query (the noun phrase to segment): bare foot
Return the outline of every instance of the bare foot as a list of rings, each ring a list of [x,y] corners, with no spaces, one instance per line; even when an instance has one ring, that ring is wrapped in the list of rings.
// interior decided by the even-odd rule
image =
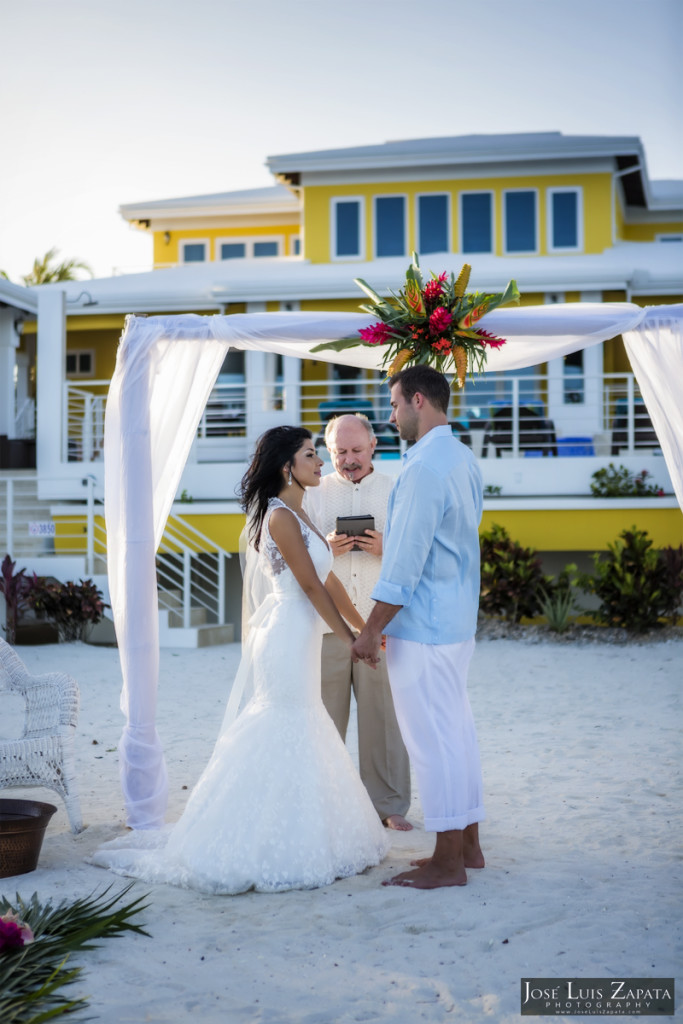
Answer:
[[[383,819],[383,823],[386,828],[392,830],[405,831],[409,831],[413,829],[412,825],[403,815],[397,814],[393,814]]]
[[[407,871],[384,881],[381,885],[388,886],[408,887],[424,890],[452,886],[462,886],[468,883],[464,867],[449,869],[435,866],[430,858],[427,863],[413,871]]]
[[[481,848],[477,851],[473,851],[469,852],[465,850],[463,856],[465,868],[469,868],[480,869],[485,867],[485,860]],[[411,865],[418,867],[423,867],[431,863],[432,857],[427,857],[410,861]]]

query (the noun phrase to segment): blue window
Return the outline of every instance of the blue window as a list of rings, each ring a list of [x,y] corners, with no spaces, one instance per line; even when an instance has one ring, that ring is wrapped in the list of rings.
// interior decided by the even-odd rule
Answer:
[[[418,248],[420,253],[447,252],[449,248],[448,213],[448,196],[444,194],[418,196],[418,215],[419,233]]]
[[[254,242],[254,257],[267,257],[278,256],[279,252],[278,241],[262,241],[260,242]]]
[[[405,198],[401,196],[393,196],[391,197],[376,197],[375,202],[375,221],[376,253],[377,257],[405,255]]]
[[[536,194],[535,190],[513,191],[505,193],[505,249],[507,253],[522,252],[536,252]]]
[[[361,255],[360,248],[361,232],[360,209],[361,203],[357,200],[340,200],[335,203],[334,217],[335,239],[335,248],[334,255],[338,257],[357,257]]]
[[[492,234],[492,197],[490,193],[466,193],[461,196],[462,246],[462,253],[489,253],[493,251]]]
[[[551,193],[552,249],[569,248],[574,249],[578,247],[578,193],[574,191],[556,191]]]
[[[183,247],[183,262],[203,262],[206,258],[206,247],[205,243],[185,243]]]
[[[244,242],[234,243],[221,243],[220,250],[220,259],[223,260],[239,258],[244,258],[246,255],[246,246]]]
[[[297,236],[292,239],[292,254],[296,256],[301,255],[301,240],[299,236]]]

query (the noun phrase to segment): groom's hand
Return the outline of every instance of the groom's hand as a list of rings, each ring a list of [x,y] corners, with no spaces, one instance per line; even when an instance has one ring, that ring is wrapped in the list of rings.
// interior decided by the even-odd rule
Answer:
[[[351,654],[353,662],[364,661],[375,669],[379,660],[379,654],[381,642],[381,634],[368,631],[367,626],[355,640],[351,648]]]

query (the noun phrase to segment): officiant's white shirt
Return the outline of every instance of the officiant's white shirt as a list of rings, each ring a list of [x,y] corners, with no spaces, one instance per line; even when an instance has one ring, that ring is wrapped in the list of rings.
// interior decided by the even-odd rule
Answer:
[[[375,530],[381,533],[385,531],[386,516],[389,496],[393,485],[393,478],[374,470],[358,481],[350,481],[336,471],[323,477],[319,487],[307,489],[304,498],[304,507],[315,524],[325,536],[336,529],[336,517],[369,514],[375,518]],[[354,605],[364,620],[368,618],[374,604],[370,596],[380,574],[381,558],[360,550],[347,552],[334,558],[333,570],[344,586]],[[332,632],[326,625],[325,632]]]
[[[389,498],[380,577],[372,593],[372,599],[403,607],[385,628],[388,635],[427,644],[448,644],[461,642],[475,636],[480,584],[480,551],[478,533],[483,503],[482,477],[476,459],[468,448],[453,436],[449,425],[434,427],[406,452],[402,470],[395,483]]]

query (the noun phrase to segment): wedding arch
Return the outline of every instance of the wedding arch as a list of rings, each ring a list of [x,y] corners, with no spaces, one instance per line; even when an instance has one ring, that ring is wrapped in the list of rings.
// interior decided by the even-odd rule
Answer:
[[[167,774],[156,722],[159,655],[155,555],[203,411],[229,347],[251,349],[304,358],[316,344],[351,335],[369,324],[365,314],[278,312],[221,316],[177,315],[127,318],[107,402],[105,428],[105,510],[111,599],[124,681],[120,702],[126,721],[119,746],[121,779],[128,824],[137,830],[162,827],[167,803]],[[496,372],[536,365],[621,335],[667,465],[679,503],[683,508],[683,305],[640,307],[627,303],[575,303],[493,310],[480,321],[487,330],[508,340],[506,346],[489,352],[487,371]],[[316,353],[315,359],[380,370],[382,349],[359,347],[339,352]]]

